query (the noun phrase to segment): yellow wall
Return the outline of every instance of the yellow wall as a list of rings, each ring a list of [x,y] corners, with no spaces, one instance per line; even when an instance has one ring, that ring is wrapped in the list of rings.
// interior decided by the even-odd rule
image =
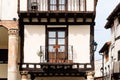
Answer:
[[[0,78],[7,78],[7,64],[0,64]]]

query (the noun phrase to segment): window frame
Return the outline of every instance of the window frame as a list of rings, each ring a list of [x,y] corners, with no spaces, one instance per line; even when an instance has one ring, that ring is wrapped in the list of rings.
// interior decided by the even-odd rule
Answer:
[[[47,1],[50,2],[48,4],[50,5],[48,7],[49,11],[66,11],[66,6],[67,8],[66,4],[67,6],[66,2],[67,4],[67,0],[64,0],[64,4],[60,4],[60,2],[59,4],[60,0],[55,0],[56,4],[55,4],[50,1],[54,1],[52,0]],[[56,10],[55,8],[53,9],[50,8],[52,7],[56,7]],[[63,9],[61,8],[60,7],[60,6],[65,7]]]
[[[68,28],[66,27],[62,28],[64,27],[59,27],[55,28],[54,26],[54,28],[52,27],[48,28],[50,27],[46,28],[46,46],[47,50],[45,56],[45,57],[48,61],[49,57],[49,52],[48,48],[49,44],[48,46],[49,43],[48,40],[49,42],[48,38],[49,40],[48,36],[49,38],[48,33],[50,31],[65,31],[65,44],[62,46],[65,46],[65,51],[64,52],[66,53],[67,57],[68,60]],[[58,40],[58,37],[57,38]],[[60,46],[61,46],[61,45],[60,44]]]

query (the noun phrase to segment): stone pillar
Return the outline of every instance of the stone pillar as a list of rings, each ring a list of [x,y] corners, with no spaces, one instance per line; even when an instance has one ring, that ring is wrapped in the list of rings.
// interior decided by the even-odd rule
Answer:
[[[28,72],[26,71],[22,71],[21,74],[21,80],[28,80]]]
[[[94,74],[96,73],[92,72],[87,72],[87,80],[94,80]]]
[[[18,71],[17,73],[18,69],[18,29],[14,28],[16,29],[12,28],[8,30],[9,37],[8,40],[8,79],[6,80],[18,80],[18,73],[17,75]]]

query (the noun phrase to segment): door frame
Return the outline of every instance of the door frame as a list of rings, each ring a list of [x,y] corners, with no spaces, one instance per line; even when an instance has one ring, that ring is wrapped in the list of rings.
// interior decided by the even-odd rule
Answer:
[[[54,30],[59,31],[65,31],[65,50],[67,58],[65,59],[68,59],[68,26],[66,27],[59,27],[59,24],[57,28],[57,26],[55,27],[47,27],[46,25],[46,41],[45,42],[46,46],[45,44],[46,50],[45,54],[46,52],[45,57],[45,58],[47,61],[47,63],[49,58],[48,49],[48,31],[56,31]]]

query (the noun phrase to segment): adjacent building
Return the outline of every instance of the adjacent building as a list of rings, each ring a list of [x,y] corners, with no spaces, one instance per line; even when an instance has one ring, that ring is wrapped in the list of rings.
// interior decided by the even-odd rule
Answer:
[[[110,29],[111,31],[111,41],[105,43],[103,47],[101,48],[100,53],[103,57],[103,65],[102,69],[103,73],[103,78],[107,80],[111,80],[111,79],[115,80],[119,80],[120,78],[120,61],[119,63],[120,57],[120,2],[108,17],[107,20],[108,20],[105,26],[106,29]]]
[[[0,24],[0,30],[3,34],[0,34],[0,55],[5,55],[1,58],[0,71],[0,79],[3,80],[57,80],[90,80],[94,80],[94,30],[96,11],[97,0],[12,0],[14,1],[8,0],[1,0],[0,3],[0,8],[1,12],[0,19],[1,17]],[[6,7],[7,4],[10,7]],[[7,58],[6,56],[8,56],[8,60]]]

